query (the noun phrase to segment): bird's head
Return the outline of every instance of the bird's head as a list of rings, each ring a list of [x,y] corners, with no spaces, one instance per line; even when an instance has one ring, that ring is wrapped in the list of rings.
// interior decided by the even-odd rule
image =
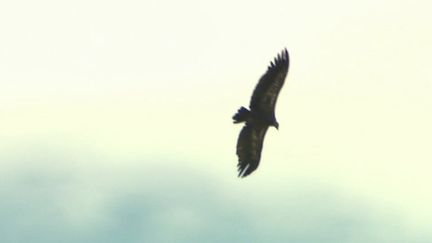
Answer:
[[[279,125],[280,124],[276,121],[275,120],[273,125],[278,131]]]

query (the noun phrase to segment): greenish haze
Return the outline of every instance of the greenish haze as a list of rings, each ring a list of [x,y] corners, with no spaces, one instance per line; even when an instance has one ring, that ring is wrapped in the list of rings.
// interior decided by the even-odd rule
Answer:
[[[432,242],[431,146],[432,142],[432,73],[430,58],[432,54],[431,3],[427,1],[385,0],[344,1],[340,0],[318,1],[271,0],[267,1],[116,1],[80,0],[71,2],[22,0],[0,2],[0,243],[114,242],[185,242],[404,243]],[[253,88],[272,58],[284,47],[288,48],[291,58],[291,68],[275,108],[280,130],[270,129],[267,134],[260,168],[251,176],[241,180],[236,177],[235,143],[241,126],[232,125],[231,116],[242,105],[247,105]]]

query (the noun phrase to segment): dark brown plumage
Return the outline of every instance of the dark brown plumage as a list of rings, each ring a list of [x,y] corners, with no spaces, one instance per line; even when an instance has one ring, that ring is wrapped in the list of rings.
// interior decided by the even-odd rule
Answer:
[[[240,133],[237,143],[238,167],[239,177],[245,177],[252,173],[258,166],[260,161],[264,138],[269,125],[278,128],[279,125],[275,116],[275,107],[277,98],[286,78],[289,66],[289,57],[288,52],[285,48],[270,64],[265,74],[260,79],[253,92],[249,106],[251,110],[241,107],[233,117],[234,123],[246,122]]]

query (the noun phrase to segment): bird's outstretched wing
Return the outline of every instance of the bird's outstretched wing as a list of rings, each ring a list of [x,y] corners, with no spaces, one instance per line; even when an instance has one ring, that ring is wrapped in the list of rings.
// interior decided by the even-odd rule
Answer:
[[[273,115],[276,102],[279,93],[284,83],[285,78],[286,78],[289,66],[289,55],[287,49],[284,49],[270,64],[266,72],[260,79],[254,90],[250,103],[251,110],[257,112],[261,112],[265,114],[269,114]]]
[[[258,167],[260,159],[263,146],[264,137],[269,126],[264,126],[251,123],[247,123],[242,129],[239,136],[237,143],[238,167],[239,177],[244,177],[252,173]]]

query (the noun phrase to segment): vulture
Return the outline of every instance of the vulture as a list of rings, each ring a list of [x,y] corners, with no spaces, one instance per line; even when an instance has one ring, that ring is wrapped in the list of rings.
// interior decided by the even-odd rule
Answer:
[[[275,107],[277,98],[286,78],[289,66],[289,55],[286,47],[270,64],[264,74],[260,79],[254,90],[250,101],[249,108],[241,107],[233,117],[233,123],[245,123],[239,135],[237,143],[236,151],[238,158],[238,176],[242,178],[247,176],[257,169],[260,161],[264,138],[267,130],[271,125],[277,129],[279,126],[275,116]]]

